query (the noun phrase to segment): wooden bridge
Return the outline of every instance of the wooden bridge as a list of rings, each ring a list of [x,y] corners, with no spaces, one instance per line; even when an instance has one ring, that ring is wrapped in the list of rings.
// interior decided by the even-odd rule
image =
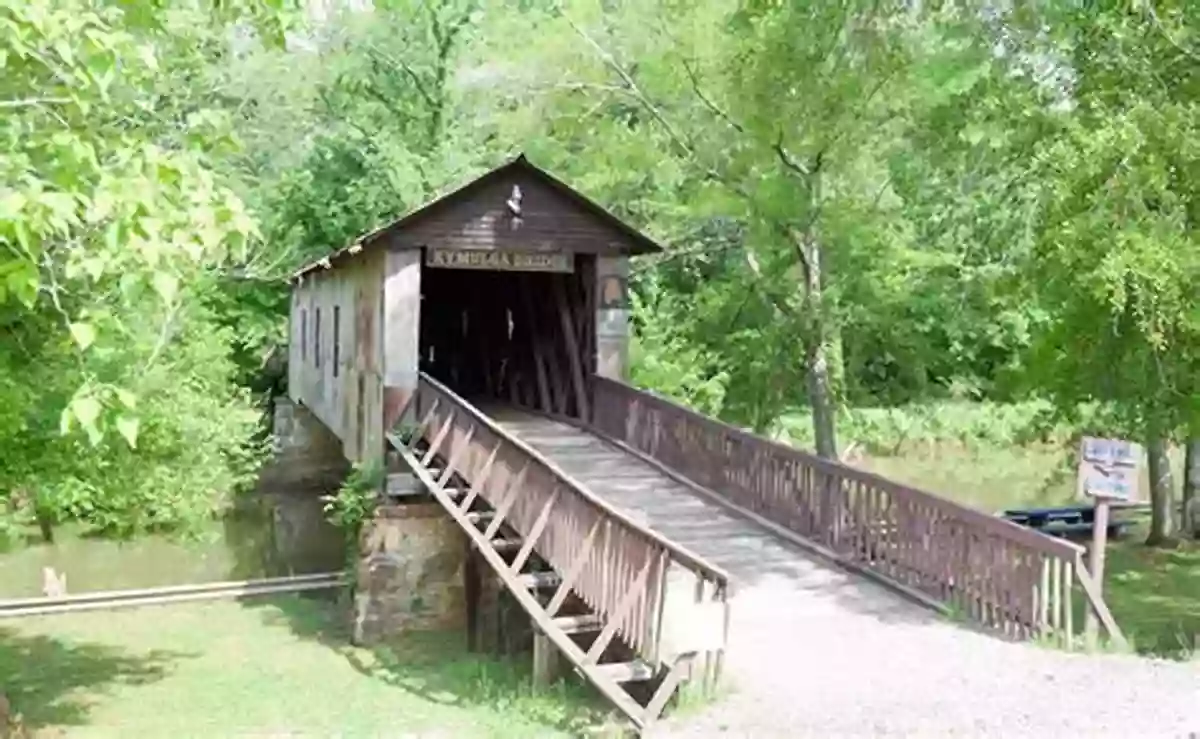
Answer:
[[[1118,630],[1085,567],[1081,548],[889,480],[743,432],[625,383],[629,317],[625,297],[628,258],[660,247],[550,175],[520,157],[294,275],[288,391],[338,435],[350,460],[377,458],[390,449],[392,469],[411,471],[460,527],[544,635],[570,663],[640,727],[657,719],[682,680],[714,681],[721,668],[737,589],[746,572],[771,565],[762,541],[778,540],[792,547],[779,557],[817,556],[1009,639],[1051,636],[1071,641],[1080,599],[1118,639]]]

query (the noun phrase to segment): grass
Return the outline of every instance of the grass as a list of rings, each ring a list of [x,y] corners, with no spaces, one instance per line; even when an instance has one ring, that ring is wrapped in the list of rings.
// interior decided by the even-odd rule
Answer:
[[[866,456],[856,460],[856,464],[891,479],[930,491],[992,514],[1002,509],[1067,504],[1075,499],[1075,471],[1067,467],[1063,450],[1047,443],[1018,447],[988,447],[964,445],[958,442],[941,442],[910,447],[893,456]]]
[[[1154,549],[1143,546],[1141,537],[1129,537],[1108,547],[1105,577],[1106,601],[1133,647],[1141,654],[1181,658],[1194,658],[1200,648],[1200,542],[1184,542],[1175,550]]]
[[[243,604],[228,601],[53,616],[7,622],[0,626],[0,685],[35,735],[71,737],[382,736],[409,737],[550,737],[578,735],[605,719],[600,707],[581,686],[566,681],[550,689],[535,690],[522,663],[489,659],[466,652],[461,634],[431,634],[403,639],[387,647],[367,650],[348,646],[341,606],[295,595]]]

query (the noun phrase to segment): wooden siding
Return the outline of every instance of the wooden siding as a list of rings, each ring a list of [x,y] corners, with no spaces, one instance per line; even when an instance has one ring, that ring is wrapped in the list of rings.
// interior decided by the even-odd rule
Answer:
[[[360,461],[372,455],[381,455],[383,448],[383,280],[386,252],[366,253],[337,269],[312,273],[293,287],[290,321],[288,394],[292,400],[303,404],[342,440],[345,456],[352,461]],[[340,341],[335,362],[335,337]],[[335,313],[340,325],[334,330]]]
[[[464,249],[498,249],[560,251],[572,253],[621,254],[633,248],[628,237],[530,173],[519,169],[483,184],[466,198],[450,200],[436,206],[400,232],[390,237],[392,248],[426,247]],[[521,216],[515,220],[506,204],[516,185],[521,191]]]

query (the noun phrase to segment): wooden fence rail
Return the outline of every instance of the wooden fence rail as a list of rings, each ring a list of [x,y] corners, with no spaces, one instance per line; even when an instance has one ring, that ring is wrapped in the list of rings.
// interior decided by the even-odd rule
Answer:
[[[1074,635],[1072,600],[1077,591],[1097,614],[1113,642],[1125,642],[1084,565],[1081,546],[1035,532],[937,496],[760,437],[696,413],[668,400],[599,376],[593,380],[593,429],[652,459],[721,498],[834,553],[839,559],[911,589],[990,629],[1018,638],[1055,634],[1069,643]]]
[[[620,636],[642,659],[652,663],[658,660],[659,633],[668,567],[682,567],[710,586],[713,600],[725,602],[729,583],[725,572],[631,520],[590,493],[538,452],[501,429],[496,423],[425,373],[421,375],[415,400],[415,418],[423,420],[416,432],[448,459],[449,466],[471,484],[470,496],[482,496],[503,520],[562,577],[565,590],[574,590],[611,628],[611,635]]]

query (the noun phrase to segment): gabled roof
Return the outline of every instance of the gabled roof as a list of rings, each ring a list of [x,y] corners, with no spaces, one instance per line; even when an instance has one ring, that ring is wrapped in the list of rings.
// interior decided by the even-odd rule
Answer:
[[[653,240],[565,183],[528,161],[524,154],[520,153],[509,161],[409,212],[391,223],[358,237],[354,242],[298,270],[291,276],[290,281],[299,278],[320,267],[328,268],[362,251],[413,224],[440,206],[468,197],[476,190],[495,180],[517,171],[530,174],[599,220],[628,238],[631,245],[629,254],[634,255],[660,252],[664,249]]]

